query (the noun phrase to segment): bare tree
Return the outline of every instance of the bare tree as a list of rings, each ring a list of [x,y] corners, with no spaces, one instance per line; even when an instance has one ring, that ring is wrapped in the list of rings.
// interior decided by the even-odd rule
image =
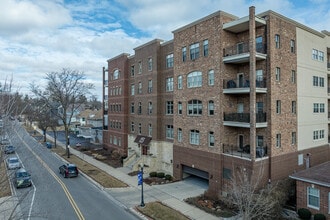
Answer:
[[[44,90],[41,90],[37,85],[31,85],[31,90],[36,96],[44,101],[51,110],[57,107],[57,110],[53,112],[58,119],[62,122],[64,127],[66,139],[66,146],[67,156],[70,157],[69,144],[69,129],[71,122],[72,117],[76,112],[86,101],[86,95],[90,95],[90,90],[94,89],[94,85],[84,82],[85,78],[85,74],[76,70],[65,69],[60,72],[55,72],[47,73],[45,79],[47,80],[47,84]]]
[[[282,207],[288,198],[287,198],[289,187],[285,181],[273,183],[269,183],[265,186],[262,185],[263,167],[262,165],[259,171],[258,169],[253,175],[243,167],[239,167],[233,174],[227,191],[229,192],[225,200],[228,203],[233,205],[237,208],[238,212],[238,218],[245,220],[253,220],[276,219],[280,218]]]

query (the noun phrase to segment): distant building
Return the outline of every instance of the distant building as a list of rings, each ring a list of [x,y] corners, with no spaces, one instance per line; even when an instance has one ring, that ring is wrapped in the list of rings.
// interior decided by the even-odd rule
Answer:
[[[101,110],[95,110],[85,109],[84,111],[80,112],[77,116],[77,121],[79,121],[79,125],[77,125],[77,135],[78,137],[82,137],[89,140],[92,143],[98,144],[102,144],[102,138],[103,140],[102,134],[103,120],[102,115],[103,111]]]
[[[162,170],[171,174],[178,180],[191,174],[209,180],[209,193],[219,193],[225,191],[225,186],[237,168],[243,166],[253,174],[263,167],[262,179],[264,183],[285,178],[295,171],[303,170],[306,165],[305,155],[311,154],[310,166],[314,166],[330,160],[329,141],[329,122],[328,109],[330,97],[328,92],[330,71],[330,36],[328,31],[319,32],[272,11],[268,11],[255,15],[255,7],[250,7],[248,16],[241,18],[219,11],[173,31],[173,40],[166,42],[156,39],[134,49],[135,55],[122,54],[108,60],[108,67],[103,69],[104,90],[103,143],[106,148],[119,151],[126,156],[125,165],[130,165],[135,168],[142,163],[146,165],[147,172]]]

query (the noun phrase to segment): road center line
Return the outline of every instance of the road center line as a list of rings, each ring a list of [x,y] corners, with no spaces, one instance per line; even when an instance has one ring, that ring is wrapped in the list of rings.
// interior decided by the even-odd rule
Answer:
[[[28,149],[46,169],[56,180],[61,186],[68,199],[72,206],[77,216],[80,220],[84,220],[84,217],[69,191],[63,181],[55,174],[53,170],[51,170],[49,166],[33,151],[21,137],[17,132],[16,128],[15,130],[16,134]],[[32,211],[32,208],[31,209]]]

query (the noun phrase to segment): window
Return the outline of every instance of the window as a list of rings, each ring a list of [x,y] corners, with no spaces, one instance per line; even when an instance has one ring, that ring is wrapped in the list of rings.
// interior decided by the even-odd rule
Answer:
[[[138,104],[138,114],[141,114],[142,112],[142,103],[140,101]]]
[[[130,74],[131,72],[131,77],[134,77],[135,73],[135,69],[134,65],[130,67],[132,68],[131,69]]]
[[[131,132],[134,132],[135,130],[134,122],[131,122]]]
[[[151,93],[152,91],[153,84],[152,86],[152,80],[149,80],[148,83],[148,93]]]
[[[131,85],[131,95],[135,95],[135,85],[133,85],[135,84]]]
[[[319,139],[324,139],[324,130],[319,130]]]
[[[202,115],[202,101],[198,100],[190,100],[188,103],[188,115]]]
[[[314,60],[318,60],[318,50],[314,49],[312,49],[312,59]]]
[[[142,62],[140,61],[138,62],[138,66],[139,70],[138,68],[138,73],[141,74],[142,72]]]
[[[263,136],[257,135],[256,137],[256,141],[257,147],[263,147],[264,145],[264,140]]]
[[[276,102],[276,113],[279,114],[281,113],[281,102],[282,101],[278,100]]]
[[[214,70],[210,70],[208,74],[208,84],[211,86],[215,85],[214,84]]]
[[[318,113],[319,111],[319,103],[314,103],[313,106],[313,113]]]
[[[294,85],[296,82],[296,74],[295,70],[292,70],[291,73],[291,81]]]
[[[231,180],[232,179],[231,170],[227,168],[223,168],[223,178],[226,179]]]
[[[182,75],[179,75],[178,78],[178,89],[182,89],[183,87],[182,83],[183,83]]]
[[[167,125],[166,128],[166,138],[173,139],[173,125]]]
[[[263,40],[262,36],[258,36],[257,38],[256,36],[256,51],[260,53],[265,53],[263,45]]]
[[[194,71],[196,72],[192,72],[188,74],[187,79],[187,86],[188,88],[201,87],[202,85],[202,73],[200,72]]]
[[[152,114],[152,109],[153,107],[152,102],[149,102],[148,105],[148,113],[149,115]]]
[[[168,68],[172,68],[173,66],[173,54],[170,54],[166,56],[166,67]]]
[[[178,142],[182,142],[182,129],[180,128],[178,128],[178,137],[177,135]]]
[[[139,82],[138,85],[138,94],[142,94],[142,82]]]
[[[182,115],[182,102],[178,102],[178,114],[181,115]]]
[[[151,71],[152,71],[153,65],[152,58],[148,58],[148,70]]]
[[[280,81],[280,76],[281,72],[279,67],[276,67],[275,75],[276,79],[276,81]]]
[[[214,147],[215,142],[214,137],[214,132],[210,131],[212,132],[209,132],[209,147]]]
[[[303,165],[304,157],[303,159],[303,154],[299,154],[298,157],[298,165]]]
[[[296,41],[292,40],[290,42],[290,49],[291,53],[295,53],[295,42]]]
[[[182,61],[185,62],[186,60],[187,53],[186,48],[187,47],[183,47],[182,50]]]
[[[276,147],[281,147],[281,134],[276,134]]]
[[[307,206],[311,208],[313,208],[319,210],[320,206],[320,193],[319,189],[318,189],[311,187],[307,187]]]
[[[296,101],[292,101],[292,113],[295,114],[296,114]]]
[[[116,80],[119,78],[119,70],[118,69],[114,71],[113,75],[113,79]]]
[[[200,140],[199,135],[199,131],[197,130],[191,130],[190,133],[190,144],[197,145],[199,145],[199,138]]]
[[[152,134],[152,124],[149,124],[148,127],[148,136],[150,136],[151,138]]]
[[[244,52],[244,43],[238,43],[237,46],[237,54],[245,53]]]
[[[325,111],[325,104],[323,103],[319,103],[319,111],[320,113],[324,113]]]
[[[168,92],[169,91],[173,91],[173,77],[170,77],[166,79],[166,91]]]
[[[319,77],[319,87],[324,87],[324,78],[323,77]]]
[[[294,145],[296,144],[296,132],[292,132],[291,135],[291,144]]]
[[[280,35],[276,34],[275,37],[275,48],[280,48]]]
[[[131,114],[134,114],[135,110],[134,103],[131,103]]]
[[[195,43],[195,44],[190,45],[190,58],[191,60],[195,60],[195,59],[199,58],[199,43]]]
[[[214,103],[212,100],[208,102],[208,114],[210,115],[214,115]]]
[[[166,104],[166,114],[168,115],[172,115],[173,113],[173,101],[167,101]]]
[[[204,56],[208,56],[209,49],[208,40],[204,40],[203,43],[203,54]]]
[[[141,123],[139,123],[138,128],[139,129],[138,132],[140,135],[142,132],[142,127]]]
[[[318,79],[320,79],[316,76],[313,76],[313,86],[318,86]]]
[[[318,140],[319,138],[319,131],[317,130],[318,131],[313,131],[313,140]]]
[[[324,60],[324,53],[322,51],[318,51],[318,60],[323,62]]]

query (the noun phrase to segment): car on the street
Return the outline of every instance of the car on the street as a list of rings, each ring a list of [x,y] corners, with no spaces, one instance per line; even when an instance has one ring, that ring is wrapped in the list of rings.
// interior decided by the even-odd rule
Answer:
[[[3,137],[1,140],[1,145],[10,145],[10,142],[8,138],[7,137]]]
[[[23,168],[19,168],[21,169],[16,170],[14,178],[14,184],[16,188],[27,187],[32,186],[32,184],[31,175]]]
[[[15,149],[14,146],[10,145],[6,145],[4,148],[4,153],[6,154],[10,154],[15,153]]]
[[[13,157],[9,157],[7,160],[7,167],[9,170],[14,169],[22,168],[21,167],[21,165],[19,159],[15,156],[11,156]]]
[[[74,164],[72,164],[68,163],[70,164],[65,164],[60,166],[59,169],[60,174],[62,174],[65,178],[72,177],[77,177],[79,172],[77,166]]]

